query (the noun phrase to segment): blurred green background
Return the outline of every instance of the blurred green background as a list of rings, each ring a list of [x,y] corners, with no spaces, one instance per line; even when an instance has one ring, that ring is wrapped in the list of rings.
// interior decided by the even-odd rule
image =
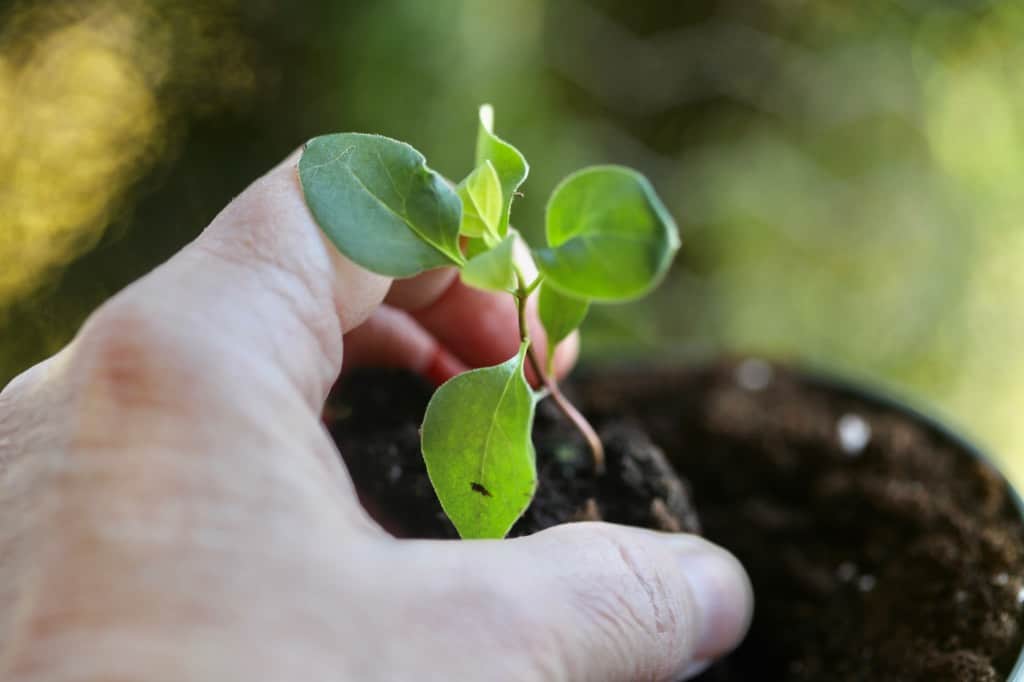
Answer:
[[[514,220],[528,234],[538,234],[546,195],[561,176],[588,162],[624,162],[647,173],[679,220],[685,247],[666,285],[644,302],[594,311],[585,329],[584,354],[591,361],[651,357],[654,352],[682,362],[738,351],[785,357],[840,370],[924,400],[991,449],[1024,482],[1024,358],[1024,327],[1016,306],[1024,293],[1024,2],[972,0],[516,0],[240,1],[81,0],[66,3],[20,2],[0,4],[0,384],[65,344],[91,309],[190,240],[229,199],[304,140],[337,129],[377,132],[410,141],[441,172],[458,179],[470,169],[477,104],[495,104],[498,131],[522,149],[534,168]]]

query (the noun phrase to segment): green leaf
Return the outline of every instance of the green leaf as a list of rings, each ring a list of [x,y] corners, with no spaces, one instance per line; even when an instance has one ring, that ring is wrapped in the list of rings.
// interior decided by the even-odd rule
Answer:
[[[494,107],[484,104],[479,111],[479,125],[476,149],[476,162],[478,166],[487,161],[491,162],[500,181],[503,199],[501,216],[498,226],[498,235],[504,237],[508,228],[511,202],[516,192],[528,175],[529,167],[524,157],[515,147],[493,134]]]
[[[445,512],[463,538],[503,538],[527,507],[536,489],[537,475],[531,433],[536,398],[525,379],[522,366],[529,343],[524,342],[516,356],[500,365],[468,371],[453,378],[436,390],[427,408],[422,429],[422,449],[429,477]]]
[[[466,284],[480,289],[497,291],[510,292],[514,291],[516,287],[514,264],[514,242],[517,234],[513,231],[508,234],[497,246],[472,257],[463,267],[461,271],[461,277]]]
[[[620,301],[639,297],[653,288],[666,273],[680,243],[676,225],[646,178],[634,170],[619,166],[596,166],[579,171],[566,178],[554,191],[548,203],[546,218],[547,248],[536,250],[534,255],[547,284],[573,297],[602,301]]]
[[[487,244],[483,238],[467,238],[465,241],[463,251],[466,258],[471,259],[478,255],[488,251],[491,247]]]
[[[488,234],[495,242],[500,239],[498,231],[503,207],[501,185],[496,171],[490,161],[485,161],[479,166],[458,186],[457,190],[463,206],[460,234],[471,237],[482,237]]]
[[[464,259],[457,243],[462,206],[459,197],[438,174],[427,167],[423,156],[411,146],[382,136],[354,133],[341,133],[314,138],[307,143],[299,163],[299,176],[309,209],[323,231],[341,252],[356,263],[374,272],[395,277],[407,277],[431,268],[462,263]]]
[[[538,306],[540,319],[547,335],[547,357],[552,358],[556,346],[578,328],[586,316],[589,309],[589,301],[579,299],[568,296],[553,288],[545,282],[540,285]]]

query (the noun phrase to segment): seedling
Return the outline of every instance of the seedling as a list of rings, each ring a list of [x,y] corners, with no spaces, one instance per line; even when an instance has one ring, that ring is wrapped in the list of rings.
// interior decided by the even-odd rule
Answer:
[[[492,107],[481,106],[474,169],[455,189],[426,165],[424,157],[407,144],[377,135],[345,133],[316,137],[307,144],[299,164],[299,177],[311,212],[332,243],[351,260],[372,271],[401,279],[436,267],[455,266],[466,285],[513,295],[518,309],[520,344],[518,353],[499,365],[466,371],[443,384],[429,401],[422,428],[422,451],[430,479],[443,508],[463,538],[502,538],[527,508],[536,490],[537,475],[531,435],[536,403],[549,395],[579,430],[591,448],[595,473],[603,470],[603,448],[593,428],[560,392],[552,370],[555,347],[581,325],[591,304],[631,300],[648,293],[665,274],[680,243],[676,226],[646,178],[632,169],[610,165],[585,168],[565,178],[552,193],[546,209],[546,247],[516,248],[522,237],[509,225],[510,207],[530,168],[520,151],[494,134]],[[547,365],[542,367],[531,343],[526,318],[527,299],[537,291],[540,318],[547,335]],[[526,362],[544,385],[535,392],[524,376]]]

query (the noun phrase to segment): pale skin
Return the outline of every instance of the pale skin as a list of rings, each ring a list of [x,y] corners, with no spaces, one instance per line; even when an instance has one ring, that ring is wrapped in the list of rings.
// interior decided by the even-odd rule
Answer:
[[[389,680],[673,680],[691,674],[735,646],[748,627],[753,602],[747,577],[732,555],[702,539],[596,523],[571,524],[512,541],[396,541],[361,508],[344,466],[320,419],[324,399],[344,364],[385,363],[436,374],[505,360],[519,344],[512,298],[465,289],[447,270],[396,283],[351,264],[323,239],[303,201],[292,156],[236,198],[191,245],[94,312],[69,347],[17,378],[0,392],[0,679],[15,682]],[[564,375],[576,356],[573,338],[557,352],[555,371]],[[542,330],[534,328],[536,347],[544,348]]]

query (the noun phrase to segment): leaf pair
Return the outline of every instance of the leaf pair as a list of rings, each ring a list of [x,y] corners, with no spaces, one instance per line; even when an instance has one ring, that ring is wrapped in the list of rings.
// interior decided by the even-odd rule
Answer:
[[[477,265],[469,278],[485,288],[506,289],[510,251],[508,219],[513,196],[529,172],[522,154],[492,133],[493,112],[486,106],[481,109],[476,169],[454,193],[439,175],[427,167],[423,156],[409,145],[377,135],[345,133],[314,138],[307,145],[298,167],[308,206],[321,228],[344,254],[370,270],[395,277],[407,277],[432,268],[466,263],[459,246],[459,235],[481,240],[474,259],[502,245],[493,262]],[[675,225],[644,176],[616,165],[588,168],[568,177],[553,193],[545,213],[548,246],[534,251],[535,262],[551,287],[579,300],[618,301],[639,297],[654,286],[666,270],[679,244]]]
[[[517,149],[493,133],[493,110],[488,104],[480,107],[476,154],[477,167],[457,188],[463,207],[460,233],[469,239],[466,254],[471,258],[462,271],[462,278],[469,285],[488,290],[513,292],[517,285],[515,271],[515,250],[516,232],[509,227],[510,207],[516,192],[528,175],[529,167],[525,159]]]
[[[591,301],[612,302],[636,298],[654,287],[666,271],[679,244],[676,226],[644,176],[620,166],[591,167],[569,176],[553,192],[546,209],[546,247],[532,251],[541,279],[527,284],[516,266],[518,233],[508,226],[511,204],[530,169],[520,151],[494,134],[492,108],[480,108],[475,169],[454,189],[426,165],[423,156],[407,144],[375,135],[345,133],[316,138],[307,144],[298,170],[308,206],[317,222],[342,253],[368,270],[395,277],[408,277],[428,269],[449,265],[460,267],[463,281],[477,288],[511,293],[522,310],[530,291],[540,283],[539,314],[548,336],[548,358],[553,357],[555,347],[582,323]],[[525,328],[518,355],[501,364],[464,373],[438,388],[427,409],[422,430],[422,449],[430,478],[444,509],[463,537],[503,537],[530,503],[537,482],[531,434],[536,397],[523,376],[523,365],[530,345]]]
[[[459,186],[458,191],[463,203],[462,234],[469,237],[491,238],[492,244],[507,234],[512,200],[529,173],[529,166],[522,154],[514,147],[493,133],[494,112],[490,105],[483,105],[480,109],[475,158],[477,167]]]
[[[549,362],[557,345],[581,324],[587,313],[591,301],[604,302],[624,301],[643,295],[655,286],[667,270],[679,245],[677,228],[647,180],[637,172],[620,166],[600,166],[586,169],[569,176],[553,192],[546,211],[546,234],[548,247],[534,251],[535,260],[545,279],[539,294],[539,315],[548,337],[547,351]]]

